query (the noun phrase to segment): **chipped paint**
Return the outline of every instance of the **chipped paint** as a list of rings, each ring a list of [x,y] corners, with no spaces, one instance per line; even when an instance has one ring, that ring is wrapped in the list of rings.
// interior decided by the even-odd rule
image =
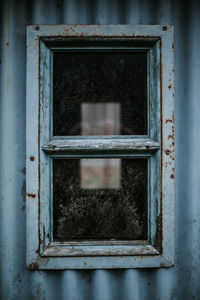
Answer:
[[[36,194],[30,193],[26,193],[27,196],[31,198],[35,198],[36,196]]]

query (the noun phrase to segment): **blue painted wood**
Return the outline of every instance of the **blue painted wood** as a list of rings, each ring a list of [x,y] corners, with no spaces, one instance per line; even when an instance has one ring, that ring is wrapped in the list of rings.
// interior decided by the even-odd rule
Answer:
[[[40,159],[39,166],[40,177],[39,181],[40,189],[40,197],[39,199],[40,203],[39,208],[40,220],[39,224],[40,244],[40,255],[50,243],[52,239],[52,217],[51,213],[53,205],[51,199],[51,187],[50,185],[52,173],[51,159],[49,156],[45,155],[40,146],[49,141],[52,135],[52,82],[52,52],[44,43],[40,41],[39,56],[40,54],[40,66],[39,70],[40,74],[40,85],[39,102],[40,104],[38,120],[39,134],[39,155]]]
[[[42,150],[48,154],[62,154],[91,153],[91,155],[96,153],[100,154],[107,153],[113,153],[113,155],[120,153],[151,153],[155,152],[161,148],[159,143],[148,138],[139,138],[136,136],[128,137],[130,136],[124,137],[117,136],[115,137],[100,137],[102,136],[82,138],[81,136],[76,138],[70,137],[55,137],[48,142],[47,144],[43,144]]]
[[[55,36],[59,36],[59,41],[66,41],[68,37],[85,37],[90,38],[97,37],[104,38],[117,37],[133,39],[142,39],[144,44],[146,36],[149,55],[149,93],[148,97],[149,107],[149,137],[143,139],[136,137],[125,137],[112,138],[110,150],[112,157],[127,156],[131,157],[138,156],[137,150],[144,156],[149,155],[149,210],[149,238],[152,244],[152,253],[157,256],[144,256],[141,261],[141,256],[146,255],[145,248],[133,247],[132,254],[123,251],[123,246],[113,254],[114,248],[109,254],[103,244],[95,254],[101,253],[105,250],[105,254],[114,255],[115,259],[105,257],[99,260],[90,258],[92,246],[84,247],[84,268],[114,268],[157,267],[163,266],[168,267],[173,265],[173,210],[173,186],[171,182],[172,178],[167,176],[173,164],[173,145],[169,145],[167,134],[173,134],[173,120],[166,127],[166,118],[173,113],[173,105],[167,84],[169,79],[173,83],[173,55],[171,50],[173,39],[171,26],[166,26],[164,31],[162,26],[111,25],[99,26],[75,26],[71,25],[47,26],[43,25],[38,27],[34,26],[28,26],[28,60],[37,62],[34,72],[28,69],[28,88],[32,78],[38,88],[34,90],[34,84],[27,93],[28,109],[33,96],[35,100],[31,105],[32,113],[37,120],[34,124],[35,135],[39,127],[40,135],[34,140],[29,141],[27,155],[38,140],[40,149],[39,156],[35,165],[35,189],[39,190],[38,199],[34,208],[30,207],[27,211],[27,236],[33,235],[37,241],[37,246],[30,241],[28,247],[27,264],[30,269],[67,268],[83,268],[83,261],[73,257],[67,258],[68,246],[66,245],[59,250],[60,245],[54,245],[52,239],[52,175],[51,156],[58,157],[82,156],[82,150],[87,149],[87,157],[94,157],[94,150],[98,148],[100,154],[95,154],[101,157],[101,151],[107,151],[109,137],[103,140],[98,137],[86,138],[79,137],[66,139],[55,137],[50,141],[52,134],[52,52],[56,47],[51,45],[57,41]],[[51,258],[61,251],[64,255],[58,258]],[[160,63],[165,71],[160,78]],[[31,136],[32,126],[27,129],[27,135]],[[162,206],[160,196],[160,183],[162,188]],[[114,153],[118,149],[122,149],[124,153]],[[28,195],[27,200],[28,208],[31,202]],[[38,93],[39,80],[40,80],[40,93]],[[124,258],[118,258],[120,252]],[[37,63],[40,58],[40,69]],[[79,155],[76,151],[80,146]],[[74,154],[67,154],[70,150]],[[165,168],[161,170],[161,163]],[[40,48],[37,40],[40,39]],[[170,157],[170,166],[167,164]],[[132,154],[128,154],[131,148]],[[44,256],[49,255],[48,260]],[[36,153],[39,149],[35,147]],[[49,41],[52,35],[53,40]],[[163,147],[160,152],[160,145]],[[155,154],[150,153],[155,150]],[[151,47],[148,46],[151,41]],[[29,171],[29,162],[27,166]],[[29,189],[29,180],[27,185]],[[38,174],[38,166],[40,174]]]

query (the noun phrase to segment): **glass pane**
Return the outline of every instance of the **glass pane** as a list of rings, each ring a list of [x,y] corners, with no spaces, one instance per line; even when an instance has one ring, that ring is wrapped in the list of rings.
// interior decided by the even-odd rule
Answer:
[[[53,85],[54,103],[53,108],[54,114],[53,119],[54,135],[143,135],[147,134],[147,52],[124,52],[120,53],[114,52],[56,52],[54,55],[54,66]]]
[[[104,159],[54,159],[53,166],[53,184],[54,188],[53,193],[53,224],[54,239],[75,240],[87,240],[91,239],[96,240],[108,240],[112,239],[121,240],[130,240],[147,239],[147,159]]]

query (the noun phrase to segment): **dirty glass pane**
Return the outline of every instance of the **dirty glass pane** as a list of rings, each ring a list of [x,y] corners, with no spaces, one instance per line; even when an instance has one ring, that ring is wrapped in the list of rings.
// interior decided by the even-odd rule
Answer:
[[[54,239],[71,240],[107,240],[111,239],[122,240],[128,240],[147,239],[147,159],[119,159],[101,158],[99,159],[54,159],[53,164],[53,226]]]
[[[146,52],[85,52],[54,52],[53,83],[53,129],[54,135],[142,135],[147,134],[147,56]]]

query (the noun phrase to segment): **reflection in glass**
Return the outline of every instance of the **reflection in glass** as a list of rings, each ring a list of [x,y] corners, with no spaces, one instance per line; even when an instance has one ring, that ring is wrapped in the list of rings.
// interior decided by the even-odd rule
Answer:
[[[120,183],[121,177],[120,179],[121,171],[121,160],[119,159],[81,159],[80,162],[80,172],[81,188],[84,189],[116,189],[120,188]]]
[[[120,104],[118,103],[98,103],[94,104],[88,103],[83,103],[81,106],[81,134],[84,135],[119,135],[120,133]]]
[[[121,240],[128,240],[147,239],[147,159],[108,159],[53,159],[53,233],[54,239],[71,240],[108,240],[112,239]]]
[[[80,52],[54,52],[53,59],[53,134],[58,136],[83,135],[109,135],[113,134],[128,135],[147,135],[147,52],[86,52],[82,51]],[[87,120],[89,120],[90,127],[88,132],[88,125]],[[94,127],[92,124],[96,120]]]

